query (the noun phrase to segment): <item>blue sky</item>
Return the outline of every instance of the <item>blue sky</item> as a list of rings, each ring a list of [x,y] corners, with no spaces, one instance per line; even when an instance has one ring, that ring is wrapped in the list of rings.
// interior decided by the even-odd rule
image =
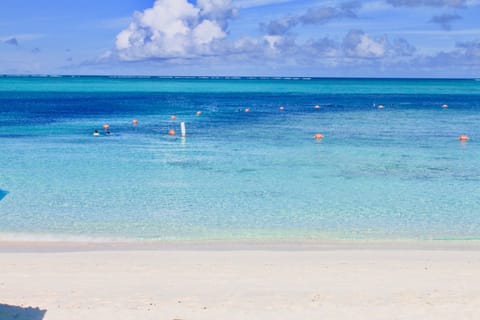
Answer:
[[[7,74],[181,75],[280,76],[395,77],[480,77],[480,0],[371,0],[366,1],[240,0],[90,0],[76,1],[54,0],[1,0],[0,5],[0,73]]]

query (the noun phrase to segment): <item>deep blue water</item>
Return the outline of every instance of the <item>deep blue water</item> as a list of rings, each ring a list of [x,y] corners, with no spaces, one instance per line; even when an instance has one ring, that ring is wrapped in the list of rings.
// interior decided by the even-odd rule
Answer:
[[[57,236],[152,239],[328,238],[379,239],[480,239],[480,157],[479,142],[480,81],[468,80],[336,79],[186,79],[82,77],[0,77],[0,129],[1,155],[0,188],[9,192],[0,202],[0,236],[19,237]],[[187,136],[184,140],[178,134],[180,121],[186,122]],[[457,140],[460,134],[467,134],[471,139],[464,143]],[[109,123],[111,135],[106,135],[101,126]],[[313,140],[315,132],[325,135],[322,141]],[[177,131],[175,138],[167,135],[169,128]],[[92,137],[93,129],[100,130],[101,137]],[[132,126],[132,119],[138,119],[139,125]]]

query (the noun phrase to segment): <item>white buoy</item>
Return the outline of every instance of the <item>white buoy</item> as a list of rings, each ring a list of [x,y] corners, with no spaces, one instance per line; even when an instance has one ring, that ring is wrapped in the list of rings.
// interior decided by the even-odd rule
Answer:
[[[185,122],[181,122],[180,124],[181,130],[181,135],[182,137],[186,137],[186,133]]]

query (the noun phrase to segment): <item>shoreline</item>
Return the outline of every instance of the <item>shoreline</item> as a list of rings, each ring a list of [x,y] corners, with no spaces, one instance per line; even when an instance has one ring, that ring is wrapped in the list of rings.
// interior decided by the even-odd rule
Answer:
[[[356,250],[417,250],[476,251],[480,251],[480,240],[409,240],[364,240],[314,239],[259,239],[179,240],[120,240],[116,241],[106,240],[42,240],[38,241],[30,240],[6,240],[0,238],[0,253],[25,252],[68,252],[101,251],[333,251]]]

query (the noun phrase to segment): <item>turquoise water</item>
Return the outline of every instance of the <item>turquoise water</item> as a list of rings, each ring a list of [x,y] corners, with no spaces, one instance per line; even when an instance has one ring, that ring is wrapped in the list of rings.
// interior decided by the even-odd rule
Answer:
[[[0,77],[0,130],[1,154],[0,189],[9,191],[0,195],[0,236],[116,238],[125,239],[290,239],[480,239],[480,81],[468,80],[348,79],[259,79],[56,77]],[[186,122],[187,138],[167,135],[169,128],[180,132],[179,121]],[[457,140],[460,134],[467,134],[471,139],[464,143]],[[312,138],[317,131],[326,136],[320,142]],[[104,123],[110,124],[110,136],[101,128]],[[101,137],[92,137],[93,129],[100,130]],[[131,119],[138,119],[139,125],[132,126]],[[383,103],[384,109],[373,107]],[[250,113],[242,112],[248,105]]]
[[[0,92],[96,92],[106,92],[110,93],[129,92],[198,93],[253,93],[282,94],[289,93],[316,94],[450,94],[480,94],[480,81],[469,79],[447,79],[443,80],[429,79],[418,80],[400,79],[354,79],[276,78],[236,78],[194,77],[142,77],[130,78],[113,76],[109,77],[68,76],[56,77],[22,77],[0,76]]]

